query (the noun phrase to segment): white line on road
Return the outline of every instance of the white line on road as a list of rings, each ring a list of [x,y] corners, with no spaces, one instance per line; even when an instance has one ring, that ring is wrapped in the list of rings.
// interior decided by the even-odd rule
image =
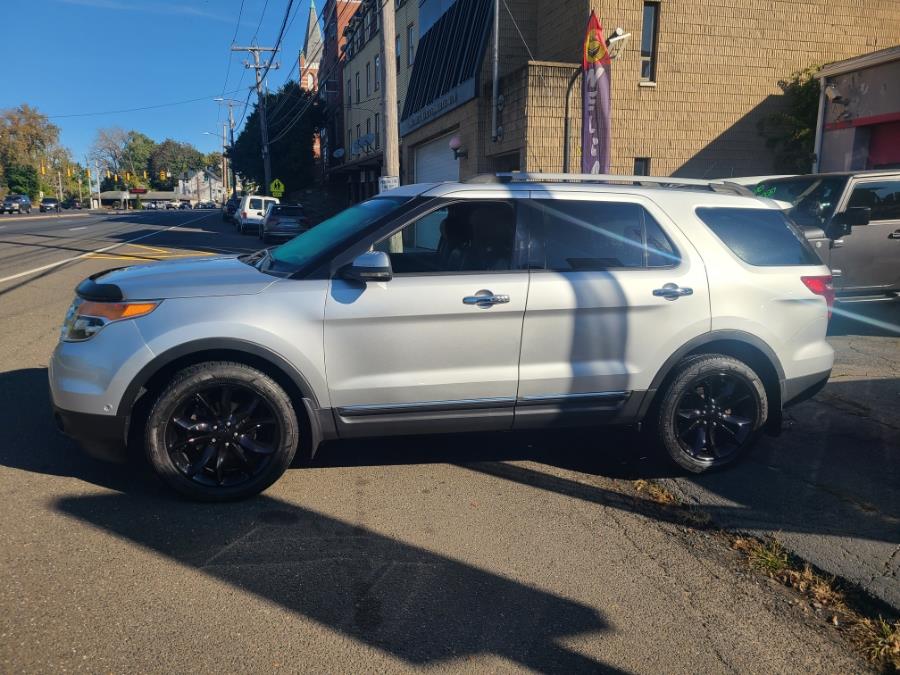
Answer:
[[[78,227],[68,228],[70,232],[71,231],[77,231],[87,229],[87,226],[82,226]]]
[[[90,255],[94,254],[107,252],[128,244],[148,238],[183,226],[210,217],[215,214],[204,214],[203,216],[137,237],[133,239],[114,244],[94,250],[85,252],[79,255],[29,270],[5,277],[0,279],[0,283],[3,283],[51,269],[57,267],[85,258]]]

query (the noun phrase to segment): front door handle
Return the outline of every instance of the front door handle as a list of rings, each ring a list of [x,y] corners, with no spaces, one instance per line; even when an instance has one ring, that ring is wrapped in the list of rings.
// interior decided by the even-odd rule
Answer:
[[[900,229],[899,229],[897,230],[888,235],[889,240],[890,239],[900,239]]]
[[[510,296],[505,294],[497,294],[485,289],[477,291],[473,296],[467,296],[463,298],[463,303],[467,305],[473,305],[481,307],[489,307],[496,304],[510,303]]]
[[[663,297],[669,300],[674,300],[680,297],[692,295],[694,289],[686,287],[680,287],[676,284],[672,283],[666,283],[662,288],[654,289],[652,294],[657,297]]]

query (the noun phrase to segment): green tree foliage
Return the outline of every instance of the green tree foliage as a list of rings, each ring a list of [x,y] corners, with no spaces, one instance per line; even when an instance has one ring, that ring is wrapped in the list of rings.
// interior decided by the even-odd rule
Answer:
[[[289,193],[310,186],[315,179],[315,163],[312,149],[314,134],[319,122],[319,109],[310,98],[310,94],[301,90],[297,82],[289,82],[277,93],[268,95],[266,102],[268,114],[272,177],[281,179]],[[248,118],[242,131],[235,141],[230,157],[235,171],[245,179],[262,186],[264,182],[264,173],[262,160],[259,110],[255,108]]]
[[[13,164],[6,167],[5,174],[9,193],[29,195],[32,199],[36,199],[40,188],[38,176],[38,171],[32,166],[20,164]]]
[[[806,173],[810,171],[815,158],[814,143],[817,122],[820,91],[819,81],[814,77],[819,68],[815,66],[793,73],[789,80],[779,83],[784,92],[784,109],[767,116],[758,123],[758,131],[766,140],[766,146],[775,151],[775,170],[779,173]]]
[[[175,141],[171,139],[167,139],[155,146],[149,160],[151,183],[154,189],[171,189],[184,174],[204,167],[205,156],[192,145]],[[159,177],[161,171],[167,171],[170,177],[161,181]]]

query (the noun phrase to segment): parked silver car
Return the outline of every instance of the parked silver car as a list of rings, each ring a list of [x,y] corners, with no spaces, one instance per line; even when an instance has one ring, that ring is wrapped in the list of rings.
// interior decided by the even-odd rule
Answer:
[[[828,269],[777,206],[739,186],[672,179],[511,174],[480,182],[404,186],[355,205],[277,248],[250,255],[159,262],[96,274],[80,284],[49,366],[50,387],[58,425],[97,454],[120,450],[128,437],[143,438],[149,462],[168,485],[193,499],[228,500],[259,493],[283,474],[298,450],[310,457],[324,439],[416,433],[524,429],[555,425],[644,424],[674,461],[694,473],[729,464],[742,455],[764,429],[778,433],[782,408],[815,393],[828,379],[834,355],[825,337],[833,291]]]

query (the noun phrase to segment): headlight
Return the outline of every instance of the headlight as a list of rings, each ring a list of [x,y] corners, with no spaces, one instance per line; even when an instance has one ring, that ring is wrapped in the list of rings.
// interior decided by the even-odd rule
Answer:
[[[83,341],[89,339],[99,332],[102,328],[110,323],[121,320],[137,318],[150,313],[159,305],[160,301],[122,302],[102,302],[86,301],[79,298],[74,301],[67,312],[61,332],[61,339],[67,341]]]

